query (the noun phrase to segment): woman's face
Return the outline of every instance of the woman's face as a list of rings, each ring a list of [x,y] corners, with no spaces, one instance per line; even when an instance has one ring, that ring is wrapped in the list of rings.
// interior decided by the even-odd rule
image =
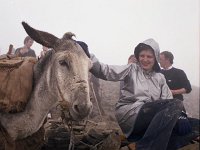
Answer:
[[[148,50],[142,50],[139,54],[139,62],[142,68],[146,71],[152,71],[152,69],[155,63],[155,57],[153,51],[150,49],[146,49]]]
[[[33,45],[34,41],[31,39],[30,39],[24,44],[29,48]]]

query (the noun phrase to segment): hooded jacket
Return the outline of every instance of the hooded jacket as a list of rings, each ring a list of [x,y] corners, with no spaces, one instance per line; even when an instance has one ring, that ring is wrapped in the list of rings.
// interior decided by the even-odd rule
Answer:
[[[107,65],[99,62],[97,58],[92,54],[91,57],[93,64],[91,71],[96,77],[106,80],[113,81],[124,81],[124,85],[121,91],[121,96],[116,104],[115,113],[116,118],[124,134],[128,137],[134,129],[134,125],[137,117],[137,115],[143,104],[154,101],[160,99],[172,99],[173,97],[171,92],[166,83],[166,81],[163,75],[154,70],[150,74],[146,74],[144,70],[140,67],[139,63],[130,64],[121,66],[115,65]],[[157,43],[153,39],[149,39],[141,43],[143,43],[150,46],[153,50],[157,61],[154,63],[158,63],[159,58],[159,47]],[[141,118],[144,119],[146,118]]]

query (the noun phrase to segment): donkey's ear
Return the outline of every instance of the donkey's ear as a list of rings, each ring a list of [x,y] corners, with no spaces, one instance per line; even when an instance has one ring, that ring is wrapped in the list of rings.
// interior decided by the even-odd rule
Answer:
[[[53,48],[56,43],[58,39],[57,37],[49,33],[37,30],[28,25],[27,23],[23,22],[22,23],[22,24],[25,30],[30,37],[35,41],[40,44],[49,48]]]

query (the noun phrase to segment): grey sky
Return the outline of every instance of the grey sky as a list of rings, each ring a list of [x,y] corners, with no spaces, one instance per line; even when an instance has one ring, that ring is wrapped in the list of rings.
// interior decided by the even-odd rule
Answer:
[[[25,21],[35,28],[41,30],[49,32],[60,38],[64,33],[70,31],[76,34],[77,40],[84,40],[89,46],[90,52],[94,53],[100,61],[110,64],[127,64],[127,59],[132,53],[134,48],[138,43],[143,41],[148,38],[153,38],[159,43],[161,51],[167,50],[172,52],[175,55],[174,66],[183,69],[186,73],[193,86],[194,85],[199,86],[199,51],[200,41],[199,36],[200,32],[199,11],[199,0],[57,0],[1,0],[0,11],[1,11],[0,16],[1,20],[0,25],[1,42],[0,45],[1,53],[5,53],[7,51],[9,44],[13,44],[15,48],[17,48],[23,45],[23,41],[26,34],[21,25],[21,21]],[[39,56],[42,46],[34,42],[33,48]]]

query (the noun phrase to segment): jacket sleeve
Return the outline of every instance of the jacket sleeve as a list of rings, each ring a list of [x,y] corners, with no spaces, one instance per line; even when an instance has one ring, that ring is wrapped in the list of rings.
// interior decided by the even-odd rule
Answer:
[[[104,80],[114,81],[118,81],[122,80],[128,75],[130,71],[132,66],[130,65],[132,64],[128,65],[120,65],[122,66],[116,65],[110,65],[104,64],[100,62],[99,61],[95,56],[94,54],[90,54],[91,56],[91,58],[93,65],[90,71],[90,72],[98,78],[100,78]]]
[[[162,75],[161,76],[161,97],[160,95],[161,99],[173,99],[173,97],[172,93],[167,84],[166,81],[165,77]]]

